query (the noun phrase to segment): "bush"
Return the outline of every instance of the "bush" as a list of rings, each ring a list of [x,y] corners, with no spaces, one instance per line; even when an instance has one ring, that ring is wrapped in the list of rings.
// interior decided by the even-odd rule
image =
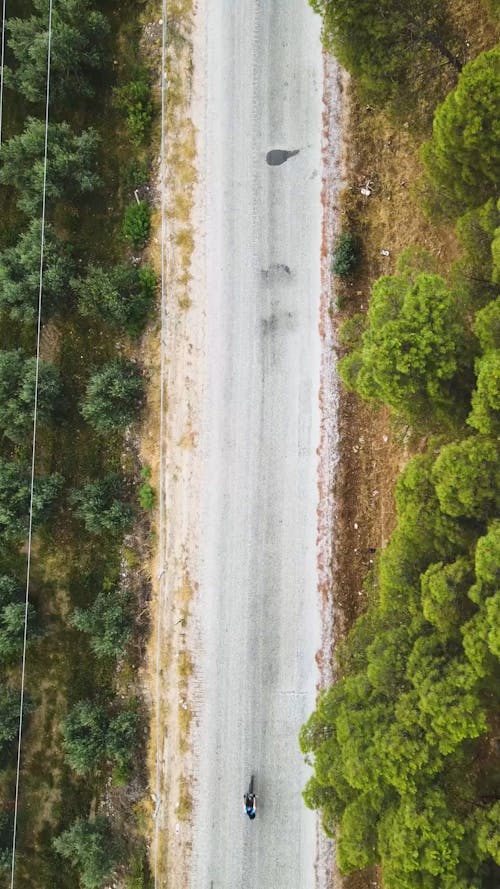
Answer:
[[[131,242],[134,248],[140,249],[145,246],[149,238],[151,227],[151,210],[149,204],[144,201],[131,203],[125,212],[123,227],[123,232],[126,239]]]
[[[82,315],[93,318],[101,319],[106,323],[117,328],[123,328],[131,336],[138,336],[144,329],[155,295],[157,281],[153,270],[148,266],[137,268],[130,263],[121,263],[111,268],[107,268],[91,265],[85,277],[72,280],[72,286],[77,295],[79,309]]]
[[[135,418],[141,406],[144,394],[144,382],[140,372],[135,364],[127,360],[121,359],[115,359],[107,364],[99,371],[92,376],[88,383],[85,397],[81,409],[82,414],[95,430],[102,433],[124,430]]]
[[[342,277],[348,277],[354,270],[358,264],[359,260],[359,246],[356,238],[348,232],[344,232],[339,237],[333,253],[332,264],[332,272],[336,275]]]
[[[147,71],[143,68],[137,68],[131,81],[116,91],[116,104],[119,110],[125,114],[131,138],[134,143],[141,145],[147,140],[151,127],[153,108],[151,97],[151,85]]]
[[[77,517],[83,521],[88,531],[94,534],[103,534],[120,536],[130,528],[133,520],[133,511],[130,505],[124,501],[125,491],[124,479],[118,473],[108,473],[101,481],[85,484],[82,489],[73,491],[70,501],[74,508]]]
[[[109,820],[102,816],[98,816],[92,821],[77,819],[71,826],[58,837],[53,840],[54,849],[64,858],[70,861],[73,866],[78,871],[83,889],[99,889],[108,883],[119,859],[119,848],[116,840],[112,833]]]
[[[130,638],[132,620],[128,607],[128,598],[126,594],[114,590],[109,592],[100,592],[89,609],[76,608],[70,619],[72,625],[81,631],[89,635],[91,648],[97,658],[116,658],[122,654]]]
[[[151,477],[151,471],[150,467],[146,466],[142,468],[140,475],[143,482],[139,489],[139,501],[142,509],[150,511],[154,508],[155,502],[155,492],[149,481]]]

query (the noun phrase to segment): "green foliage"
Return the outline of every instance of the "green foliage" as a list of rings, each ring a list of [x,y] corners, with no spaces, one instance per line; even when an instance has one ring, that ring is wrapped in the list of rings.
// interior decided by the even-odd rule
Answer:
[[[27,230],[20,237],[16,245],[0,253],[0,308],[13,322],[33,322],[37,316],[38,310],[40,280],[41,224],[39,220],[31,220]],[[74,267],[67,245],[58,239],[52,226],[46,222],[44,234],[44,254],[42,315],[45,319],[69,302],[69,283]]]
[[[461,263],[460,272],[475,283],[480,296],[483,296],[493,278],[492,243],[497,229],[500,224],[500,211],[495,200],[491,197],[483,206],[469,210],[458,219],[456,227],[457,235],[465,252],[465,262]]]
[[[126,889],[153,889],[154,885],[149,866],[147,850],[137,850],[132,856],[127,867],[127,875],[125,878],[125,885]]]
[[[102,816],[97,816],[92,822],[80,818],[75,821],[69,829],[53,840],[53,845],[58,854],[70,862],[78,873],[82,889],[102,889],[109,881],[118,863],[120,855],[119,845],[112,833],[109,820]]]
[[[63,743],[67,758],[74,771],[80,775],[86,775],[93,774],[102,768],[106,758],[106,735],[109,723],[107,715],[101,707],[88,701],[81,701],[73,707],[62,724]]]
[[[154,489],[151,485],[149,480],[151,477],[151,471],[150,467],[144,466],[141,470],[140,474],[143,481],[139,489],[139,501],[142,509],[150,511],[154,508],[156,498]]]
[[[482,348],[485,352],[491,349],[500,349],[500,296],[496,299],[491,301],[482,309],[477,314],[475,320],[475,331]]]
[[[341,277],[349,277],[355,269],[359,262],[359,246],[356,238],[348,232],[343,232],[338,239],[333,253],[332,262],[332,273]]]
[[[94,191],[101,182],[95,170],[96,164],[96,152],[99,140],[97,133],[91,128],[75,136],[67,122],[49,124],[48,139],[48,155],[46,189],[47,198],[51,205],[59,201],[67,203],[81,195]],[[28,118],[23,132],[3,144],[0,168],[0,184],[15,186],[18,191],[18,207],[32,218],[41,214],[44,172],[45,126],[44,121]]]
[[[131,138],[135,144],[140,145],[147,141],[151,129],[153,110],[151,84],[149,75],[145,67],[137,67],[133,73],[132,79],[125,85],[116,91],[116,105],[126,116],[127,123]]]
[[[123,477],[116,473],[108,473],[100,481],[88,483],[81,489],[73,492],[70,499],[76,514],[84,523],[87,530],[93,534],[99,534],[120,535],[129,530],[133,519],[133,509],[125,500],[125,486]]]
[[[19,728],[20,698],[20,692],[3,683],[0,686],[0,755],[3,756],[5,751],[17,737]]]
[[[415,889],[419,886],[457,888],[456,875],[460,859],[461,845],[464,829],[461,819],[450,814],[446,799],[441,790],[428,790],[424,798],[420,795],[408,796],[402,804],[391,806],[381,821],[380,830],[381,855],[384,862],[384,884],[387,889]]]
[[[500,448],[498,442],[491,439],[474,436],[458,443],[452,443],[442,448],[433,468],[433,479],[441,510],[450,516],[485,519],[496,514],[500,506]]]
[[[29,466],[23,464],[0,459],[0,534],[6,540],[12,540],[23,539],[27,534],[28,528],[30,501],[30,481]],[[63,483],[62,477],[58,474],[35,478],[33,502],[33,525],[35,529],[43,522],[49,518],[55,502],[61,491]]]
[[[434,563],[421,575],[422,608],[425,619],[433,624],[440,635],[444,638],[454,637],[457,633],[467,612],[467,593],[472,581],[472,567],[467,557],[461,557],[454,562],[446,565],[442,562]]]
[[[136,708],[132,705],[122,711],[110,722],[106,739],[106,747],[107,755],[121,774],[128,777],[136,751],[139,725],[139,717]]]
[[[35,392],[36,358],[25,358],[20,350],[14,351],[0,351],[0,428],[7,437],[18,444],[30,439],[33,429],[34,397]],[[51,364],[40,362],[38,373],[37,422],[41,427],[51,423],[60,393],[59,371]]]
[[[311,7],[323,16],[323,40],[326,46],[349,72],[355,75],[365,94],[373,100],[386,101],[398,96],[403,90],[406,96],[414,91],[422,76],[439,78],[443,58],[455,68],[459,68],[460,64],[447,47],[448,37],[444,7],[433,0],[423,0],[409,4],[401,0],[383,0],[377,3],[353,3],[349,0],[309,0]]]
[[[52,18],[50,104],[58,104],[69,101],[75,96],[94,96],[94,89],[89,80],[89,73],[101,67],[103,54],[102,47],[104,37],[108,34],[109,28],[104,16],[92,8],[88,0],[65,0],[54,6]],[[8,46],[17,64],[14,72],[10,73],[9,82],[30,102],[40,102],[45,100],[47,73],[48,31],[47,0],[35,0],[34,5],[37,14],[24,19],[14,18],[7,19]]]
[[[497,112],[498,98],[500,90],[500,46],[480,55],[464,67],[455,90],[450,93],[435,113],[432,139],[422,148],[422,157],[426,170],[429,183],[435,194],[434,205],[439,208],[439,212],[454,216],[485,203],[492,195],[498,196],[498,184],[500,180],[500,118]]]
[[[128,263],[122,263],[110,269],[106,269],[91,265],[85,277],[73,281],[72,285],[79,299],[79,308],[82,315],[98,319],[102,318],[106,323],[118,328],[122,328],[131,336],[138,336],[144,328],[154,300],[157,282],[153,270],[147,266],[138,268]]]
[[[366,328],[366,316],[362,313],[356,313],[355,315],[345,321],[341,326],[338,334],[340,342],[343,346],[353,349],[357,348],[360,344],[362,335]]]
[[[467,395],[472,385],[473,344],[457,315],[456,300],[440,276],[419,273],[412,281],[411,275],[382,277],[375,283],[368,313],[368,324],[359,349],[339,362],[339,373],[346,384],[355,388],[363,397],[388,404],[408,421],[419,426],[446,425],[465,415]]]
[[[87,386],[85,397],[81,407],[81,413],[96,431],[103,433],[122,431],[136,418],[142,403],[144,395],[144,383],[141,373],[136,364],[124,359],[114,359],[91,377]]]
[[[310,808],[320,809],[325,832],[335,837],[338,866],[346,873],[380,863],[385,886],[395,889],[491,887],[497,879],[494,819],[484,827],[484,844],[478,839],[485,803],[500,789],[497,778],[483,787],[472,766],[482,749],[499,701],[496,690],[500,671],[500,522],[493,520],[475,546],[475,538],[484,526],[467,518],[485,511],[478,507],[488,487],[498,492],[498,483],[478,483],[479,472],[498,471],[497,442],[477,437],[442,447],[436,458],[437,444],[411,460],[397,484],[397,528],[377,564],[368,611],[357,622],[341,651],[340,676],[335,685],[320,694],[315,711],[300,731],[301,750],[314,758],[314,773],[303,795]],[[450,472],[461,478],[450,494]],[[443,494],[461,503],[449,510]],[[468,819],[464,818],[463,802],[466,794]],[[464,771],[468,774],[467,788],[462,789]]]
[[[127,606],[128,596],[113,589],[111,592],[99,592],[92,606],[88,609],[76,608],[71,617],[71,622],[77,629],[88,634],[90,638],[90,645],[97,658],[115,658],[122,655],[131,635],[131,615]]]
[[[488,352],[476,361],[476,388],[472,395],[472,410],[468,418],[467,422],[481,433],[495,435],[500,434],[500,350],[493,350]]]
[[[132,705],[121,711],[111,719],[103,707],[88,701],[80,701],[72,709],[62,724],[63,743],[68,761],[76,774],[94,776],[110,764],[128,773],[134,755],[139,722],[136,708]]]
[[[131,243],[134,248],[141,249],[145,246],[150,236],[151,224],[151,210],[149,204],[145,201],[131,203],[127,208],[125,212],[123,227],[123,232],[126,239]]]

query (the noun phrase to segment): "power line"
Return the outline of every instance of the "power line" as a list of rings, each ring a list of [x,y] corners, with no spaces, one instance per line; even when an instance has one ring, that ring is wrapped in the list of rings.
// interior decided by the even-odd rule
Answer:
[[[53,0],[49,0],[48,26],[47,68],[45,121],[44,159],[42,198],[41,233],[37,329],[33,424],[29,518],[26,579],[23,647],[21,681],[16,780],[12,849],[11,876],[10,889],[14,888],[19,792],[23,717],[26,663],[27,634],[29,603],[34,493],[38,397],[41,327],[41,321],[45,235],[46,189],[47,176],[50,79],[51,56],[52,8]]]
[[[167,321],[166,314],[166,223],[165,170],[166,78],[167,10],[167,0],[162,0],[162,40],[161,63],[161,139],[160,154],[161,200],[161,275],[160,376],[160,401],[159,458],[160,462],[159,479],[159,531],[158,598],[156,653],[155,723],[156,741],[156,751],[154,849],[154,885],[156,889],[158,885],[158,850],[161,797],[160,743],[160,684],[161,662],[162,619],[165,594],[164,559],[166,554],[164,546],[165,506],[165,421],[164,417],[165,409],[164,397],[166,368],[165,353]]]
[[[1,52],[0,63],[1,67],[0,72],[0,147],[2,143],[3,104],[4,78],[5,39],[6,6],[6,0],[3,0],[2,5],[2,23],[1,46]]]

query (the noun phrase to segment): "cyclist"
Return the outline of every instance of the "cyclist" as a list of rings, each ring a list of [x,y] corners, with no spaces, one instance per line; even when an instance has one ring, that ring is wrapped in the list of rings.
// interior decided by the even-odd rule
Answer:
[[[252,820],[256,817],[256,794],[245,793],[244,796],[244,811],[247,816]]]

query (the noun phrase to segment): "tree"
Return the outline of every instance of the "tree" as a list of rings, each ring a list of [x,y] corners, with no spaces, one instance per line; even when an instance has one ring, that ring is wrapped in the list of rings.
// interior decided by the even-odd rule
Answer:
[[[465,253],[465,259],[459,265],[459,270],[466,278],[471,279],[477,284],[478,295],[489,291],[493,276],[492,244],[497,228],[500,224],[500,210],[494,198],[490,198],[482,206],[469,210],[458,219],[456,226],[457,235]],[[491,286],[492,296],[495,295]]]
[[[0,308],[12,321],[31,322],[37,317],[40,285],[41,225],[38,220],[33,220],[25,233],[21,235],[16,245],[0,252]],[[50,224],[45,224],[42,305],[42,318],[48,318],[65,300],[67,304],[69,296],[69,282],[74,270],[74,266],[67,245],[59,240]]]
[[[484,519],[498,512],[500,505],[500,448],[496,440],[476,436],[443,447],[435,462],[432,473],[433,481],[442,511],[451,516]]]
[[[82,775],[96,774],[104,765],[106,760],[106,735],[109,725],[109,720],[103,708],[88,701],[80,701],[69,712],[62,725],[63,743],[67,758],[71,766],[77,774]]]
[[[401,0],[382,0],[376,3],[353,3],[348,0],[309,0],[311,7],[323,15],[323,40],[326,46],[349,72],[355,75],[367,95],[380,101],[393,98],[406,86],[406,91],[414,87],[414,82],[422,72],[435,77],[439,75],[438,61],[443,58],[457,70],[462,66],[446,44],[447,37],[444,11],[440,3],[430,0],[409,4]]]
[[[0,428],[8,438],[17,443],[21,443],[30,438],[33,428],[34,398],[35,390],[36,358],[25,358],[20,350],[13,351],[0,351]],[[42,361],[39,365],[38,380],[37,423],[42,426],[47,425],[51,422],[60,392],[59,374],[56,367]]]
[[[84,523],[88,531],[95,534],[107,533],[113,535],[120,535],[129,529],[133,519],[133,509],[124,499],[125,491],[124,479],[118,473],[108,473],[102,480],[86,484],[81,490],[74,491],[70,499],[77,515]]]
[[[78,819],[65,831],[52,841],[55,849],[61,856],[69,861],[79,874],[83,889],[101,889],[108,883],[119,860],[120,854],[119,844],[113,835],[109,820],[102,816],[97,816],[93,821]]]
[[[473,346],[457,310],[456,300],[440,276],[425,273],[416,275],[384,276],[375,283],[368,313],[368,326],[362,337],[361,345],[347,366],[344,358],[339,363],[339,372],[345,382],[356,389],[363,397],[387,404],[410,422],[422,426],[447,425],[464,417],[468,393],[472,385],[472,368]],[[358,361],[356,376],[352,378],[352,361]]]
[[[491,856],[495,863],[500,866],[500,801],[497,800],[487,809],[479,811],[476,817],[477,833],[477,844],[480,852],[487,856]]]
[[[7,540],[15,540],[24,537],[28,531],[30,499],[30,480],[29,467],[21,464],[0,459],[0,534]],[[33,515],[33,526],[35,530],[43,521],[47,520],[63,485],[63,478],[58,473],[47,476],[42,476],[34,480]]]
[[[484,434],[498,435],[500,431],[500,350],[491,350],[476,361],[476,371],[477,379],[476,388],[472,395],[472,410],[467,419],[468,424]]]
[[[136,364],[124,359],[114,359],[91,377],[87,386],[85,398],[81,407],[81,413],[96,431],[105,433],[123,430],[133,422],[140,408],[144,395],[144,383],[141,373]]]
[[[94,190],[101,183],[96,171],[96,154],[99,138],[95,130],[89,129],[75,136],[67,122],[49,124],[48,139],[48,155],[46,189],[47,199],[52,206],[57,201],[68,202]],[[28,118],[23,133],[13,137],[2,146],[0,177],[1,184],[14,186],[19,191],[18,207],[31,217],[41,214],[44,173],[45,123],[38,119]]]
[[[92,8],[88,0],[66,0],[54,6],[52,17],[50,103],[60,105],[75,96],[93,96],[95,91],[89,79],[90,74],[101,67],[103,56],[103,42],[109,31],[108,23],[104,16]],[[45,100],[47,73],[48,31],[47,4],[44,0],[35,0],[34,5],[37,14],[26,18],[11,18],[6,24],[9,35],[8,45],[17,64],[13,73],[9,73],[9,82],[30,102],[40,102]]]
[[[109,269],[91,265],[85,278],[76,279],[72,283],[79,299],[79,309],[82,315],[99,319],[115,327],[125,329],[130,336],[137,336],[143,330],[153,303],[156,287],[156,278],[152,269],[146,266],[138,268],[128,263],[122,263]]]
[[[478,678],[475,671],[467,660],[461,656],[453,657],[453,649],[448,649],[437,634],[418,638],[408,659],[407,670],[407,677],[417,692],[420,715],[419,720],[424,727],[430,726],[440,753],[445,756],[451,754],[465,739],[474,739],[485,733],[487,728],[486,715],[481,701],[477,684]]]
[[[128,776],[133,759],[136,753],[139,718],[136,708],[132,705],[123,710],[110,721],[106,739],[106,749],[109,760],[114,764],[115,768],[121,778],[126,780]]]
[[[432,139],[422,147],[422,157],[429,183],[436,195],[435,202],[441,212],[451,216],[456,216],[468,209],[485,203],[491,196],[498,197],[498,184],[500,180],[500,116],[496,113],[498,96],[500,89],[500,50],[498,46],[478,56],[464,67],[455,90],[451,92],[435,112]]]
[[[450,810],[442,790],[430,788],[424,793],[418,793],[390,806],[382,818],[378,832],[384,878],[384,886],[388,889],[414,889],[418,887],[458,889],[457,871],[460,865],[461,843],[465,830],[461,819]]]
[[[445,639],[455,637],[464,619],[471,610],[467,594],[473,580],[472,566],[468,558],[462,556],[452,563],[446,564],[440,562],[432,564],[421,577],[422,603],[423,613],[426,619],[434,625],[440,636]]]
[[[91,607],[87,609],[76,608],[71,618],[71,623],[79,630],[86,633],[90,636],[90,646],[98,658],[111,658],[120,656],[124,651],[131,634],[131,616],[126,606],[127,602],[127,595],[116,591],[106,592],[100,592]]]
[[[495,349],[500,349],[500,296],[491,301],[482,309],[476,314],[475,323],[475,331],[484,352]]]

